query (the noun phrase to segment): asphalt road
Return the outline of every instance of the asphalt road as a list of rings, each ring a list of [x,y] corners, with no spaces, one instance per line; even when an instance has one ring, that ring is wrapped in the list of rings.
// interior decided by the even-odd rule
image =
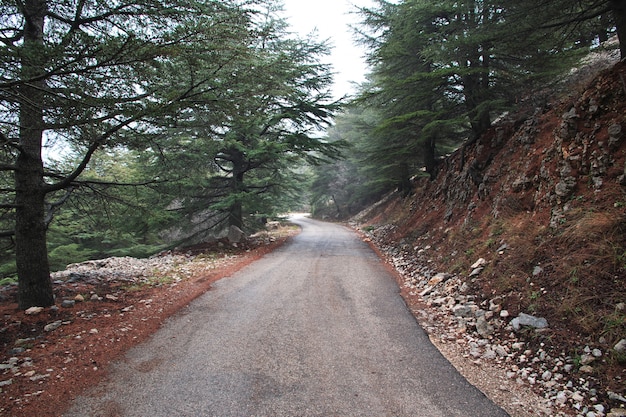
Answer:
[[[77,399],[68,416],[221,416],[367,416],[482,417],[507,415],[470,384],[441,356],[407,309],[393,280],[373,251],[350,230],[341,226],[299,218],[295,220],[304,230],[288,244],[221,282],[173,318],[146,343],[130,351],[124,360],[115,364],[110,378],[87,396]]]

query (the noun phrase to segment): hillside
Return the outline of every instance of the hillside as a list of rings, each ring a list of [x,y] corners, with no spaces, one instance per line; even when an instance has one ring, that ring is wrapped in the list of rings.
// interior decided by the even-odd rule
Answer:
[[[530,107],[497,122],[492,129],[475,143],[464,146],[443,160],[437,179],[415,178],[413,194],[405,198],[393,193],[352,220],[390,260],[401,274],[404,294],[411,306],[422,306],[431,326],[453,328],[450,338],[463,347],[468,358],[498,363],[506,369],[508,378],[534,387],[552,408],[567,415],[603,416],[611,410],[626,416],[626,351],[618,344],[626,335],[626,63],[622,62],[596,75],[589,84],[569,86],[569,94],[539,108]],[[510,323],[522,313],[548,321],[546,329],[522,325],[518,331]],[[442,338],[433,327],[430,336]]]

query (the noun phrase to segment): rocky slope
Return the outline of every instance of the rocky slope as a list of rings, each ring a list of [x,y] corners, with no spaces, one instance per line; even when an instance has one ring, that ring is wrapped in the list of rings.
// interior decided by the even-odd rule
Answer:
[[[511,381],[535,389],[545,400],[537,415],[626,416],[626,116],[626,62],[622,62],[598,74],[589,83],[569,85],[569,94],[540,107],[531,107],[502,119],[481,139],[456,151],[443,161],[437,180],[415,179],[415,193],[405,199],[393,194],[353,219],[354,224],[364,232],[399,271],[404,295],[433,338],[460,346],[466,358],[476,362],[499,366]]]

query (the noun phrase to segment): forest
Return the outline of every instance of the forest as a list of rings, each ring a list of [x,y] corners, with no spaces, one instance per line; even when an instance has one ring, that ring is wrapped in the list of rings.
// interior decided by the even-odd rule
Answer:
[[[17,281],[20,309],[54,304],[50,271],[64,268],[66,264],[105,256],[148,256],[168,248],[212,238],[231,225],[251,233],[269,219],[290,210],[308,209],[320,216],[348,218],[392,189],[411,194],[411,179],[418,175],[436,178],[442,155],[475,142],[499,116],[522,106],[537,106],[538,91],[557,89],[560,81],[591,49],[614,48],[626,57],[626,6],[621,0],[429,1],[418,0],[376,1],[374,8],[354,8],[362,23],[354,28],[356,40],[366,46],[371,72],[356,97],[337,101],[332,98],[333,68],[321,59],[329,53],[330,41],[295,36],[284,19],[280,0],[119,0],[104,2],[89,0],[3,0],[0,4],[0,254],[0,278],[4,283]]]

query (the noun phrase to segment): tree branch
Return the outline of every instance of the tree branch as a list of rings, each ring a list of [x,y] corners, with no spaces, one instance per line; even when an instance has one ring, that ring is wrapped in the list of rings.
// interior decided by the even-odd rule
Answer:
[[[7,164],[0,164],[0,171],[13,171],[17,169],[15,165]]]
[[[595,18],[612,11],[611,6],[607,6],[594,12],[588,15],[584,14],[588,11],[585,10],[574,16],[568,19],[550,24],[542,25],[538,28],[544,29],[548,29],[561,27],[569,25],[573,23],[578,23],[589,20]]]
[[[49,184],[42,189],[46,193],[57,191],[68,187],[80,176],[87,166],[97,149],[105,143],[111,136],[135,122],[139,121],[147,115],[156,113],[156,111],[149,111],[144,109],[141,113],[122,121],[117,125],[112,127],[103,133],[90,144],[85,155],[80,163],[75,170],[64,179],[54,184]],[[198,87],[206,81],[202,81],[190,86],[177,97],[158,107],[163,109],[168,107],[177,102],[181,101],[189,95]]]
[[[124,187],[138,187],[151,185],[158,184],[162,184],[167,182],[167,180],[151,180],[143,182],[133,183],[128,183],[112,182],[93,180],[82,180],[78,181],[74,181],[72,185],[79,185],[77,186],[86,185],[95,185],[115,187],[115,186]]]
[[[53,219],[54,215],[63,204],[68,200],[71,195],[73,191],[73,187],[69,187],[66,192],[65,195],[58,200],[54,202],[46,204],[47,213],[44,219],[44,223],[49,226]]]
[[[11,230],[12,231],[0,231],[0,238],[4,238],[13,237],[15,236],[15,231]]]

